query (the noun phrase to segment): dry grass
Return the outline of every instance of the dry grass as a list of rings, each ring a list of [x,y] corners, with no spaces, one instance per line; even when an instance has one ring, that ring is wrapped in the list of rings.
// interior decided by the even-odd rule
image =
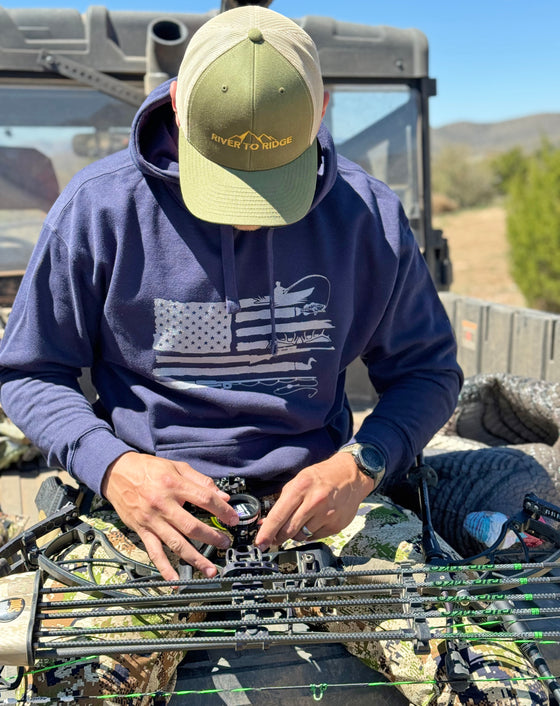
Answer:
[[[434,225],[444,231],[444,236],[448,239],[454,276],[451,291],[461,295],[469,296],[499,303],[517,306],[526,306],[525,299],[509,274],[509,248],[505,233],[505,210],[498,205],[483,209],[475,209],[439,215],[434,220]]]

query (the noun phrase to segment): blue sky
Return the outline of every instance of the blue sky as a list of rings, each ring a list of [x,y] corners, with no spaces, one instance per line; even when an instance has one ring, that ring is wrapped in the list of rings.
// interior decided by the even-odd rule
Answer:
[[[430,101],[431,123],[436,127],[456,121],[494,122],[542,112],[560,113],[560,40],[558,34],[560,23],[560,2],[556,0],[469,0],[325,0],[274,0],[270,8],[294,18],[310,15],[326,15],[344,21],[418,28],[426,34],[430,43],[430,75],[437,79],[438,95]],[[109,0],[97,0],[112,10],[135,10],[170,12],[206,12],[220,7],[220,0]],[[11,0],[3,3],[4,7],[72,7],[84,12],[89,3],[82,0]]]

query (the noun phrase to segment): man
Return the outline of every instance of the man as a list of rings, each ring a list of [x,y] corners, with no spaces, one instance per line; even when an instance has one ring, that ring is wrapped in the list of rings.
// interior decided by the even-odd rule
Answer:
[[[9,417],[57,464],[110,502],[126,525],[136,532],[164,579],[178,577],[166,549],[211,577],[217,569],[189,540],[227,547],[228,537],[183,509],[187,501],[231,525],[239,518],[213,481],[232,472],[244,476],[255,494],[281,492],[255,540],[260,547],[336,534],[352,521],[360,504],[386,475],[407,467],[453,411],[461,383],[452,331],[398,199],[388,188],[336,153],[322,120],[327,104],[315,45],[297,25],[270,10],[250,6],[219,14],[192,37],[176,80],[160,86],[146,99],[132,126],[130,149],[91,165],[72,180],[47,217],[6,328],[0,353],[1,402]],[[381,399],[351,442],[351,417],[344,391],[345,368],[360,356]],[[99,399],[92,409],[76,382],[83,368],[90,368]]]
[[[166,579],[176,577],[163,554],[163,543],[201,570],[214,572],[212,564],[195,553],[185,537],[224,544],[224,536],[192,518],[182,507],[187,500],[232,523],[234,513],[211,481],[233,470],[284,492],[263,526],[256,541],[263,545],[302,535],[303,526],[317,538],[334,533],[350,522],[360,502],[373,490],[374,481],[359,470],[351,453],[334,454],[350,439],[350,418],[344,396],[344,370],[355,357],[364,356],[381,401],[355,438],[378,447],[390,472],[408,465],[454,409],[460,384],[452,332],[396,197],[384,186],[335,153],[330,136],[320,123],[326,104],[316,49],[305,33],[273,11],[248,7],[218,15],[191,40],[176,83],[162,85],[143,105],[133,125],[130,149],[89,167],[72,181],[48,216],[8,324],[1,351],[2,404],[10,417],[56,463],[110,500],[126,523],[137,529],[152,558]],[[75,382],[83,367],[91,367],[103,414],[93,412]]]

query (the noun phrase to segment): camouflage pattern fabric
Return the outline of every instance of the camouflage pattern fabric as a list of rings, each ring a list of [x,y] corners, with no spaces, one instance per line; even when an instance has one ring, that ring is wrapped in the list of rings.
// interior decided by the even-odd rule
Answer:
[[[490,642],[469,643],[461,652],[468,662],[473,682],[462,694],[454,693],[446,681],[444,664],[445,646],[442,642],[431,645],[430,655],[415,655],[411,642],[394,640],[346,644],[347,649],[369,666],[379,671],[393,681],[414,706],[483,706],[490,704],[523,706],[548,703],[546,687],[540,682],[515,645]],[[183,657],[183,653],[170,652],[147,655],[119,655],[118,659],[107,657],[58,664],[41,663],[28,673],[17,694],[19,704],[31,705],[35,703],[131,706],[158,706],[167,702],[167,698],[153,694],[172,691],[176,669]],[[353,522],[339,534],[324,540],[343,561],[348,570],[370,566],[373,557],[380,564],[407,561],[422,563],[420,548],[421,524],[415,515],[379,495],[371,495],[361,506]],[[118,550],[139,561],[147,562],[146,553],[140,548],[137,536],[123,525],[114,512],[99,500],[85,521],[104,532]],[[91,618],[79,620],[79,624],[111,625],[132,625],[149,622],[150,618],[115,617],[103,623],[92,614]],[[117,583],[127,578],[106,564],[95,576],[100,583]],[[380,631],[403,628],[403,621],[385,620],[377,626]],[[339,624],[335,630],[359,631],[364,627],[358,622]],[[80,561],[86,551],[85,546],[76,546],[67,557]],[[442,541],[442,548],[457,557],[453,549]],[[190,619],[199,620],[202,615],[196,614]],[[398,682],[422,682],[402,685]]]

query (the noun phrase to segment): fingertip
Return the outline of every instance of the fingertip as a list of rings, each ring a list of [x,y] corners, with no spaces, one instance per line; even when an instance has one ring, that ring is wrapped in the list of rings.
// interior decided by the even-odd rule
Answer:
[[[165,581],[177,581],[179,580],[179,576],[176,571],[171,568],[169,569],[171,570],[164,569],[160,569],[160,573],[162,577]]]
[[[227,509],[219,518],[223,525],[227,527],[231,527],[235,526],[239,523],[240,519],[238,513],[229,505],[227,505]]]
[[[271,540],[270,542],[266,536],[267,535],[261,535],[259,531],[255,538],[255,544],[259,550],[263,551],[261,550],[268,548],[271,544]]]
[[[220,533],[220,537],[218,541],[216,542],[215,546],[219,548],[224,550],[229,548],[231,545],[231,540],[229,536],[225,534]]]

